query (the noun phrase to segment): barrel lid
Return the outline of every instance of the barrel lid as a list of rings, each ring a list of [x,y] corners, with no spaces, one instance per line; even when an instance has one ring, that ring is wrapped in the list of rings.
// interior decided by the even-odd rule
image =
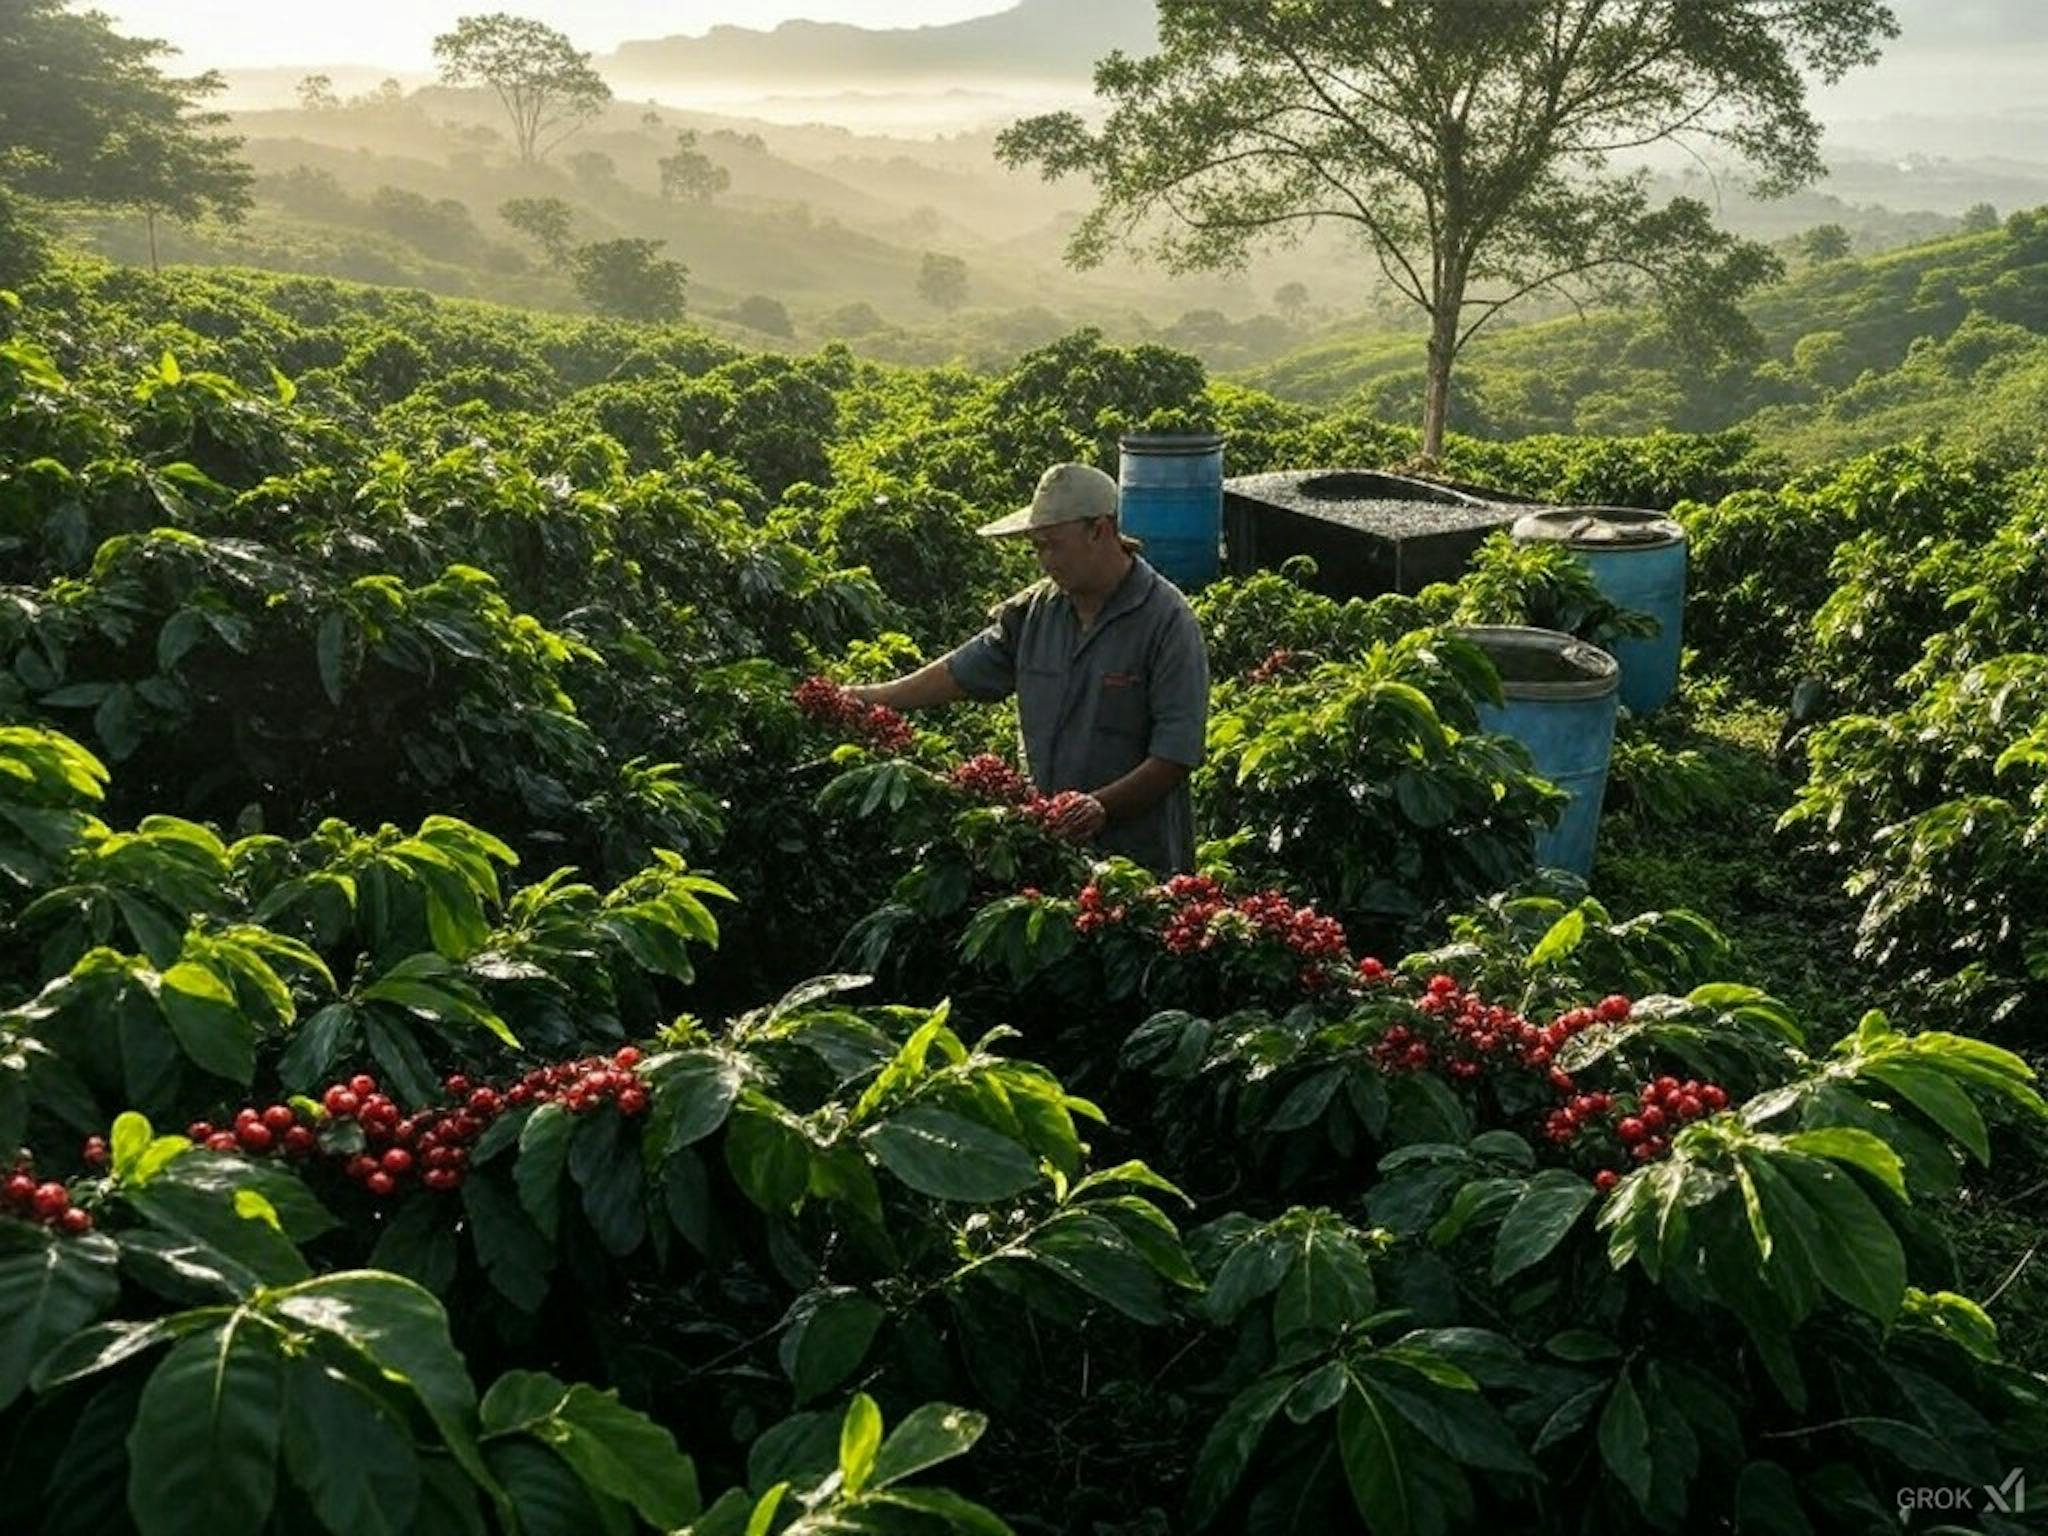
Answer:
[[[1224,435],[1220,433],[1164,434],[1133,433],[1120,436],[1120,448],[1125,452],[1156,455],[1194,455],[1211,453],[1224,445]]]
[[[1500,675],[1504,695],[1511,700],[1589,700],[1601,698],[1619,689],[1620,665],[1610,653],[1566,633],[1525,626],[1485,625],[1452,627],[1448,633],[1474,644],[1486,653]]]
[[[1555,508],[1527,514],[1513,524],[1513,537],[1520,542],[1557,541],[1582,549],[1650,549],[1685,542],[1683,526],[1666,514],[1642,509],[1591,506]]]

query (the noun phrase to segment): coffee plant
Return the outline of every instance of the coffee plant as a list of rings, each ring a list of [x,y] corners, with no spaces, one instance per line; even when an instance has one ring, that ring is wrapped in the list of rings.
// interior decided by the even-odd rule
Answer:
[[[0,310],[0,1463],[9,1530],[573,1533],[1435,1532],[1936,1530],[1900,1490],[1998,1484],[2048,1442],[2048,1384],[2025,1330],[2026,1262],[1978,1287],[1969,1221],[2001,1178],[2023,1211],[2047,1108],[2035,1086],[2044,960],[2040,476],[1916,446],[1792,476],[1745,436],[1454,442],[1435,472],[1551,501],[1681,507],[1693,542],[1689,683],[1675,711],[1621,732],[1602,837],[1639,868],[1743,835],[1771,850],[1773,879],[1846,883],[1849,923],[1817,994],[1781,992],[1744,911],[1695,912],[1716,881],[1631,908],[1604,859],[1584,881],[1533,866],[1562,798],[1514,743],[1477,728],[1499,680],[1451,625],[1534,622],[1605,643],[1639,629],[1562,550],[1491,542],[1456,584],[1344,604],[1307,592],[1300,567],[1220,582],[1196,597],[1216,675],[1195,870],[1161,875],[1053,835],[1061,805],[1016,766],[1013,711],[975,704],[907,719],[842,692],[943,655],[1032,573],[1027,552],[973,535],[1063,457],[1113,466],[1123,431],[1226,429],[1235,470],[1406,459],[1412,433],[1212,381],[1184,354],[1073,335],[994,373],[750,355],[687,330],[501,312],[311,278],[188,271],[157,277],[60,258]],[[1743,733],[1804,682],[1775,757]]]

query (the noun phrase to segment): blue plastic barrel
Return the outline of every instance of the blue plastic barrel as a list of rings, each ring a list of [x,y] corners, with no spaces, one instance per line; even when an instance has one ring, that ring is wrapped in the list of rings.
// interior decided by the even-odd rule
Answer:
[[[1619,663],[1604,650],[1560,632],[1516,626],[1471,626],[1453,631],[1485,651],[1500,676],[1505,705],[1480,705],[1480,723],[1484,730],[1512,737],[1527,748],[1539,773],[1572,797],[1559,824],[1536,839],[1538,865],[1565,869],[1585,878],[1591,871],[1618,710]]]
[[[1125,533],[1142,541],[1144,559],[1183,590],[1193,591],[1216,580],[1220,572],[1223,493],[1223,437],[1217,434],[1140,434],[1121,438],[1121,525]]]
[[[1609,647],[1621,665],[1620,701],[1634,714],[1645,715],[1665,705],[1675,693],[1679,677],[1687,567],[1686,537],[1681,525],[1665,514],[1639,509],[1604,507],[1572,507],[1535,512],[1517,520],[1512,532],[1517,541],[1563,541],[1588,568],[1604,595],[1619,606],[1648,614],[1660,627],[1653,637],[1617,640]]]

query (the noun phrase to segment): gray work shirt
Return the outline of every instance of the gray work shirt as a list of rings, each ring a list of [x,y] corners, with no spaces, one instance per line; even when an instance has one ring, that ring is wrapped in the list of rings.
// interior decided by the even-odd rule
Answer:
[[[1204,758],[1209,683],[1206,651],[1200,627],[1181,592],[1135,556],[1130,571],[1085,631],[1071,600],[1048,579],[1016,595],[992,612],[990,627],[946,656],[950,672],[969,697],[990,702],[1015,692],[1025,755],[1034,784],[1047,794],[1063,790],[1099,791],[1152,757],[1195,768]],[[1161,802],[1135,818],[1106,828],[1095,844],[1102,852],[1122,854],[1162,875],[1193,868],[1194,824],[1190,789],[1184,781]]]

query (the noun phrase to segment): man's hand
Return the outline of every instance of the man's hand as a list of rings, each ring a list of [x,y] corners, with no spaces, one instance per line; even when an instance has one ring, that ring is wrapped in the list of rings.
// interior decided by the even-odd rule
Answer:
[[[1107,824],[1108,816],[1103,804],[1093,795],[1082,794],[1075,797],[1065,809],[1049,823],[1048,830],[1056,837],[1076,843],[1085,843],[1094,839]]]

